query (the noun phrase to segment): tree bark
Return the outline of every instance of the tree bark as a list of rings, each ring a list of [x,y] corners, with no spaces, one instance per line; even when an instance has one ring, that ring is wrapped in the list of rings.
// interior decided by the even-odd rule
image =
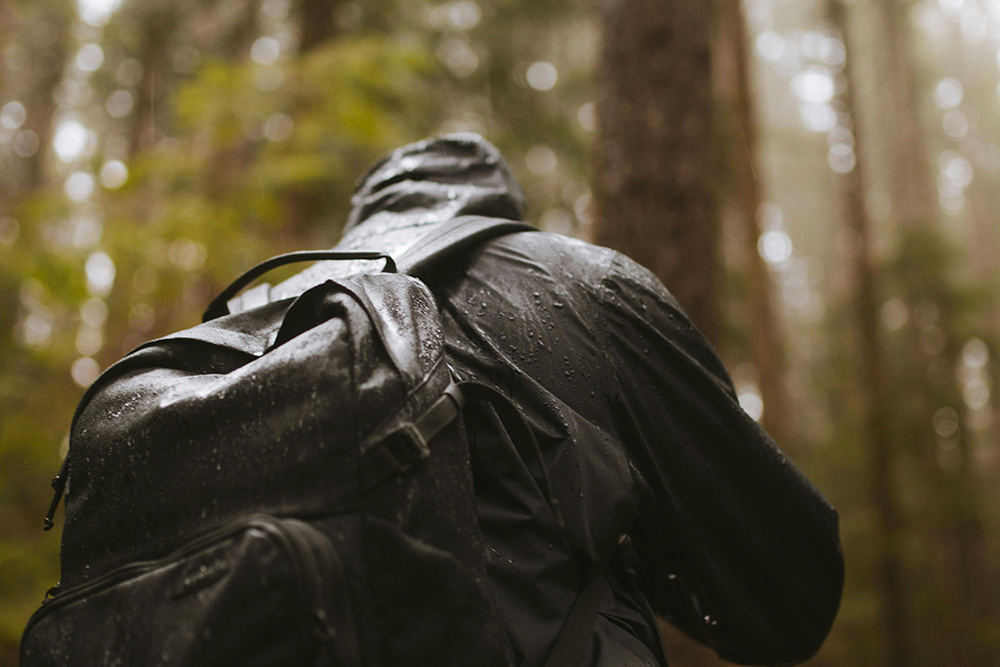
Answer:
[[[670,289],[698,327],[716,343],[719,332],[718,282],[719,264],[719,227],[712,143],[713,107],[710,64],[711,3],[697,1],[667,2],[660,0],[609,0],[603,7],[604,37],[598,88],[598,162],[595,192],[597,214],[594,242],[621,250],[654,272]]]

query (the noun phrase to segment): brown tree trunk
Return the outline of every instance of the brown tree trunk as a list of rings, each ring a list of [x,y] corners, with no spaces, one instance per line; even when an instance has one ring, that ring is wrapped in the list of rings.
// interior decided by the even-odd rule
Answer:
[[[293,238],[292,243],[301,243],[308,239],[315,222],[320,219],[327,200],[326,193],[306,185],[296,185],[284,193],[284,218],[283,231]],[[315,49],[336,38],[338,31],[334,18],[337,10],[343,3],[339,0],[303,0],[298,6],[297,12],[300,25],[299,52],[300,57],[306,56]]]
[[[992,594],[994,573],[986,567],[989,561],[986,533],[980,505],[985,504],[974,451],[978,443],[970,423],[970,409],[964,405],[961,410],[957,447],[960,457],[958,470],[954,472],[950,491],[954,498],[953,511],[949,517],[955,551],[953,564],[950,569],[954,573],[958,595],[957,619],[960,624],[954,640],[955,652],[964,651],[964,663],[973,667],[988,667],[996,664],[996,643],[988,641],[990,620],[995,607]],[[987,284],[995,277],[996,243],[995,216],[990,213],[983,181],[989,176],[987,170],[980,168],[967,191],[968,237],[973,240],[973,249],[969,256],[973,273],[979,284]],[[991,68],[980,48],[970,53],[959,26],[955,23],[951,28],[953,48],[950,54],[952,71],[961,73],[990,72]],[[961,367],[963,339],[948,326],[948,358],[954,368]],[[968,99],[975,90],[992,90],[993,78],[981,75],[980,81],[966,80],[969,89],[964,106],[974,109],[974,102]],[[989,114],[980,123],[986,126],[971,130],[990,137]],[[992,325],[993,316],[986,321]]]
[[[62,72],[70,50],[73,7],[69,3],[57,2],[50,7],[26,5],[15,9],[0,8],[4,31],[2,44],[19,43],[24,52],[25,69],[16,75],[6,72],[0,85],[8,94],[13,93],[26,108],[26,118],[19,132],[34,132],[37,139],[37,150],[28,157],[11,157],[12,163],[3,165],[4,173],[0,175],[0,214],[14,208],[14,204],[44,182],[45,165],[53,130],[53,115],[56,110],[52,95],[62,79]]]
[[[935,181],[930,171],[910,48],[909,15],[910,3],[893,0],[878,0],[876,7],[883,38],[885,71],[888,75],[882,77],[884,118],[893,118],[886,129],[890,133],[892,156],[888,167],[890,175],[889,183],[892,208],[895,220],[904,226],[936,223],[937,217],[937,202]]]
[[[661,0],[608,0],[603,7],[603,43],[598,86],[598,167],[595,182],[596,221],[593,230],[594,242],[621,250],[654,272],[669,288],[701,331],[717,344],[719,332],[718,278],[719,270],[719,225],[713,152],[713,106],[710,48],[713,4],[692,0],[665,3]],[[719,664],[710,653],[676,631],[664,634],[671,657],[680,664]]]
[[[603,7],[604,36],[598,92],[598,167],[595,188],[597,211],[594,241],[621,250],[654,272],[668,286],[695,323],[713,341],[719,340],[718,292],[719,236],[712,138],[713,107],[710,64],[711,3],[692,0],[671,3],[660,0],[609,0]]]
[[[328,0],[303,0],[298,9],[301,24],[299,46],[300,53],[306,53],[334,37],[337,31],[336,25],[334,21],[334,13],[341,2]]]
[[[789,417],[792,413],[787,385],[783,329],[774,303],[772,282],[769,269],[758,251],[761,229],[757,215],[762,202],[763,183],[761,170],[754,165],[757,155],[757,120],[753,101],[747,42],[747,28],[740,0],[722,0],[719,31],[716,41],[716,73],[727,112],[728,128],[728,172],[732,180],[734,205],[743,227],[744,247],[743,255],[747,284],[747,310],[749,314],[750,353],[760,375],[760,390],[764,405],[761,424],[780,445],[788,445],[793,439]]]
[[[895,462],[889,426],[891,418],[884,357],[878,329],[879,293],[873,258],[871,225],[865,203],[866,186],[862,162],[864,145],[857,122],[850,128],[854,135],[854,150],[859,157],[853,170],[842,175],[843,208],[847,226],[855,240],[852,267],[857,325],[857,337],[860,388],[865,394],[860,401],[863,412],[863,440],[870,457],[870,479],[872,500],[879,520],[877,567],[876,577],[881,595],[882,630],[885,644],[882,664],[888,667],[909,667],[912,663],[912,632],[900,550],[903,522],[894,476]],[[830,21],[841,34],[847,55],[844,73],[847,83],[839,99],[850,119],[859,117],[853,94],[852,51],[842,0],[828,0],[827,8]]]
[[[168,95],[165,72],[169,66],[167,60],[169,51],[166,46],[172,41],[179,17],[174,8],[156,6],[143,11],[139,18],[143,42],[142,50],[139,60],[142,65],[142,78],[137,87],[136,100],[130,150],[132,155],[151,149],[161,137],[158,131],[158,116],[166,114]]]

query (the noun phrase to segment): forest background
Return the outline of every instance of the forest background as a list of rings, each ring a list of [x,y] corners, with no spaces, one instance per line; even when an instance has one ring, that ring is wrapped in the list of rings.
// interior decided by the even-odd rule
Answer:
[[[338,238],[355,178],[388,149],[443,131],[478,131],[500,147],[526,186],[531,220],[543,228],[622,248],[656,271],[718,347],[735,381],[743,408],[761,421],[839,509],[848,576],[841,611],[828,642],[809,665],[1000,665],[1000,429],[998,276],[1000,179],[1000,0],[493,0],[1,0],[0,17],[0,665],[15,665],[20,631],[58,573],[58,534],[40,531],[76,401],[101,370],[142,341],[195,324],[210,297],[241,270],[280,251],[328,247]],[[724,664],[664,627],[675,666]]]

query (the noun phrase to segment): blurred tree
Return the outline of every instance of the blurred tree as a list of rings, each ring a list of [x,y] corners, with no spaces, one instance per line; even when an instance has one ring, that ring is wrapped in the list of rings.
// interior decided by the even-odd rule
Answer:
[[[43,4],[22,1],[6,3],[0,8],[0,30],[4,36],[0,80],[10,111],[4,129],[16,131],[0,150],[4,165],[0,173],[0,207],[10,207],[26,193],[40,184],[47,152],[45,148],[52,138],[52,118],[55,108],[53,94],[62,77],[62,66],[71,48],[70,30],[72,18],[72,4],[70,0],[52,0]]]
[[[713,70],[720,97],[720,133],[725,132],[725,140],[719,143],[727,149],[725,158],[733,202],[741,227],[738,231],[743,240],[742,266],[747,284],[745,297],[751,358],[759,373],[761,398],[764,406],[761,423],[780,446],[793,446],[793,411],[787,385],[785,355],[785,339],[776,307],[770,270],[762,258],[759,247],[762,231],[759,218],[763,201],[763,172],[754,165],[758,159],[757,122],[752,88],[746,23],[740,0],[723,0],[719,5],[719,25],[714,42],[715,60]]]
[[[846,132],[852,134],[854,155],[860,155],[851,168],[838,175],[846,225],[851,234],[853,257],[854,306],[856,321],[858,388],[865,393],[861,400],[864,449],[870,458],[869,479],[872,500],[879,519],[879,529],[876,534],[878,579],[881,593],[883,636],[886,643],[882,663],[894,667],[905,667],[911,664],[913,637],[901,554],[903,521],[896,476],[896,454],[892,429],[893,408],[890,403],[883,346],[879,333],[878,306],[881,302],[876,273],[877,260],[873,250],[873,233],[865,199],[867,193],[863,159],[866,155],[859,125],[853,120],[859,117],[853,92],[852,70],[854,53],[841,0],[828,0],[827,7],[829,20],[839,34],[846,51],[844,70],[846,82],[840,95]]]
[[[298,6],[299,21],[300,25],[299,46],[300,53],[306,53],[334,37],[337,31],[336,22],[336,16],[343,4],[342,2],[332,2],[328,0],[303,0]]]
[[[881,36],[882,88],[881,106],[885,117],[895,119],[886,129],[889,133],[892,151],[887,166],[890,176],[889,182],[894,219],[903,225],[936,223],[938,209],[934,200],[935,187],[931,171],[916,77],[913,64],[910,17],[913,4],[910,0],[877,0],[875,4]]]

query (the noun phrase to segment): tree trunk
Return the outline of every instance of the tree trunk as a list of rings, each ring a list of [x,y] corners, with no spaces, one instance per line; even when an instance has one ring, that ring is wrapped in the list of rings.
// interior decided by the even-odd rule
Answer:
[[[891,162],[888,166],[890,175],[889,183],[892,208],[895,220],[904,226],[936,223],[937,217],[937,189],[930,170],[913,69],[907,16],[911,5],[897,0],[879,0],[876,5],[883,36],[885,72],[890,74],[882,77],[884,118],[894,119],[887,127],[891,140]]]
[[[341,2],[326,0],[302,0],[298,10],[301,24],[299,46],[300,53],[306,53],[334,37],[337,31],[334,19],[334,13]]]
[[[0,214],[9,213],[24,196],[42,184],[45,179],[45,165],[52,136],[55,107],[53,93],[62,79],[62,71],[70,49],[73,6],[65,2],[54,2],[51,7],[34,6],[29,4],[13,9],[1,8],[4,33],[3,45],[18,43],[24,52],[25,69],[15,75],[8,71],[0,82],[0,88],[13,95],[8,99],[18,99],[25,107],[26,117],[19,131],[34,132],[37,139],[37,151],[26,157],[10,157],[11,163],[3,165],[4,173],[0,174]]]
[[[865,394],[861,397],[863,441],[870,457],[870,479],[872,500],[878,516],[879,526],[876,581],[880,589],[882,626],[885,644],[882,664],[888,667],[907,667],[911,665],[912,633],[900,551],[903,523],[895,481],[895,462],[889,425],[891,421],[885,363],[878,330],[879,294],[873,258],[871,227],[865,203],[866,187],[863,164],[863,142],[857,122],[850,128],[854,135],[854,149],[858,157],[853,170],[840,176],[845,181],[842,185],[844,217],[855,241],[852,268],[857,325],[857,337],[860,388]],[[851,120],[860,117],[853,95],[854,81],[852,71],[853,53],[841,0],[828,0],[827,9],[831,23],[841,34],[847,55],[844,73],[847,83],[839,101]]]
[[[720,333],[718,291],[720,251],[713,148],[713,106],[710,48],[713,4],[692,0],[668,3],[661,0],[607,0],[603,6],[603,41],[598,88],[597,174],[595,181],[596,220],[593,230],[594,242],[620,250],[653,271],[671,291],[701,331],[716,344]],[[678,632],[666,632],[670,655],[679,664],[723,664]]]
[[[598,214],[594,232],[594,242],[621,250],[654,272],[670,289],[698,327],[716,343],[719,335],[718,292],[719,236],[712,138],[713,107],[710,64],[711,3],[697,1],[667,2],[660,0],[610,0],[603,5],[604,36],[598,92],[598,170],[594,189]]]
[[[760,374],[760,389],[764,407],[761,424],[780,445],[787,446],[792,440],[790,416],[792,412],[788,393],[784,352],[785,339],[780,320],[775,308],[770,271],[757,249],[761,231],[757,215],[762,202],[763,181],[761,170],[754,166],[757,155],[757,120],[753,101],[747,41],[747,28],[740,0],[722,0],[721,5],[720,27],[716,43],[716,76],[720,80],[721,95],[725,103],[727,123],[728,170],[733,186],[733,203],[742,224],[744,241],[744,266],[747,282],[747,310],[749,314],[750,354]]]
[[[139,57],[142,67],[142,77],[138,85],[136,99],[130,146],[130,150],[133,155],[152,149],[161,137],[158,132],[158,123],[157,116],[165,114],[169,98],[165,73],[169,67],[167,45],[171,43],[178,24],[179,17],[176,10],[171,7],[154,6],[144,11],[138,16],[143,42],[142,51]]]

